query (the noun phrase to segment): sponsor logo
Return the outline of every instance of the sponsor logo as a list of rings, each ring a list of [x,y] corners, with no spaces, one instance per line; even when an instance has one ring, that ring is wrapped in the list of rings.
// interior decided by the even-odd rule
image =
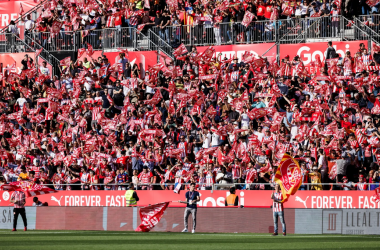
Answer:
[[[298,196],[296,196],[295,198],[295,202],[296,201],[303,203],[304,207],[307,208],[307,206],[306,202],[309,197],[308,195],[305,200],[303,200]]]
[[[61,200],[63,196],[61,196],[59,200],[55,197],[53,196],[51,196],[51,200],[57,202],[60,207],[61,205]]]
[[[10,196],[8,191],[4,191],[2,197],[4,201],[5,201],[9,200]]]

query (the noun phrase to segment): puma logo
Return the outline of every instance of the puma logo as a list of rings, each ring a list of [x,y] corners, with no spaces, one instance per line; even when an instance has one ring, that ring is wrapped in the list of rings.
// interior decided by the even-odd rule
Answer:
[[[51,200],[57,202],[59,205],[60,206],[62,205],[60,203],[63,196],[61,196],[59,200],[53,196],[51,196]]]
[[[306,202],[309,197],[308,195],[305,200],[303,200],[299,197],[297,196],[296,195],[295,200],[304,204],[305,208],[307,208]]]

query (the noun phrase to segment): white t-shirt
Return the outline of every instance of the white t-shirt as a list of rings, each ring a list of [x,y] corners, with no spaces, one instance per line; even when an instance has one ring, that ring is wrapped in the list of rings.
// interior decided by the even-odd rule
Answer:
[[[42,66],[39,67],[42,73],[42,74],[46,75],[50,75],[50,72],[48,68],[46,66],[46,68]]]
[[[261,133],[257,131],[254,131],[254,135],[256,135],[257,136],[259,141],[262,141],[265,135],[265,134],[261,132]]]
[[[219,144],[219,140],[220,136],[215,133],[213,133],[212,136],[211,146],[218,146]]]
[[[32,20],[29,20],[25,21],[25,22],[24,26],[26,30],[29,30],[33,28],[34,26],[34,21]]]
[[[243,113],[242,115],[241,113],[241,125],[242,129],[244,127],[248,128],[250,119],[249,119],[248,115]]]
[[[211,139],[211,135],[209,132],[208,134],[204,136],[204,139],[202,147],[204,148],[208,148],[210,147]]]
[[[26,101],[27,102],[28,101],[24,98],[18,98],[16,102],[20,107],[21,109]]]

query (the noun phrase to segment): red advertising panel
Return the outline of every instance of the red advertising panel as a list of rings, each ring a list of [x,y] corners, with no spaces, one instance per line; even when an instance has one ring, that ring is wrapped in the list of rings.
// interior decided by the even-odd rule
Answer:
[[[276,58],[276,46],[274,46],[274,43],[265,43],[261,44],[257,44],[239,45],[231,45],[213,46],[214,49],[216,54],[222,53],[221,59],[224,60],[223,59],[225,55],[228,59],[232,58],[235,54],[240,60],[245,51],[246,51],[250,52],[256,56],[256,57],[264,55],[266,57],[271,61]],[[209,46],[200,46],[196,48],[198,52],[202,52],[206,50]]]
[[[374,191],[299,191],[289,198],[288,202],[284,203],[284,208],[325,208],[329,209],[340,208],[380,208],[380,203],[375,202],[374,196]],[[124,197],[125,191],[60,191],[56,193],[39,196],[39,200],[43,202],[48,202],[49,206],[99,206],[114,207],[125,206],[125,199]],[[272,191],[237,190],[236,194],[240,197],[240,204],[249,207],[269,207],[273,204],[270,198]],[[174,201],[183,200],[186,191],[183,191],[179,194],[169,191],[137,191],[140,200],[137,205],[142,206],[168,201]],[[201,196],[198,205],[201,207],[223,207],[226,196],[230,193],[227,191],[204,191],[200,191]],[[10,193],[6,191],[0,191],[0,206],[12,206],[9,202],[10,197]],[[185,205],[180,203],[172,202],[169,207],[180,207]],[[32,203],[32,198],[28,198],[26,205],[31,207]]]
[[[303,62],[306,68],[309,68],[311,62],[315,61],[318,56],[322,62],[325,60],[325,56],[327,48],[327,42],[319,42],[315,43],[311,43],[291,44],[280,44],[280,58],[282,59],[289,55],[291,61],[297,54]],[[346,51],[350,51],[353,57],[358,50],[360,43],[367,44],[367,41],[363,41],[350,41],[332,42],[333,46],[340,57],[344,57]]]
[[[5,27],[9,24],[11,20],[15,20],[19,17],[20,9],[20,3],[22,3],[22,7],[24,12],[24,14],[37,5],[37,1],[33,0],[13,1],[15,0],[0,0],[0,28],[4,28]],[[19,23],[18,26],[19,26],[24,24]]]
[[[42,230],[97,230],[120,231],[133,231],[141,222],[138,213],[139,208],[121,208],[113,207],[109,208],[95,207],[90,208],[82,207],[68,207],[64,208],[54,207],[37,207],[35,218],[36,223],[33,229]],[[197,210],[197,232],[213,232],[228,233],[226,232],[244,233],[248,232],[255,233],[273,233],[274,230],[272,217],[273,215],[272,209],[268,208],[206,208]],[[181,232],[183,229],[183,218],[184,208],[169,208],[164,213],[163,217],[152,230],[156,232]],[[287,233],[291,234],[295,233],[295,209],[285,209]],[[192,228],[192,221],[190,217],[189,222],[189,228]],[[279,223],[279,231],[282,231],[281,223]]]
[[[16,62],[16,67],[17,71],[14,73],[21,73],[21,66],[22,66],[21,62],[24,57],[26,54],[32,58],[34,59],[34,54],[36,53],[2,53],[4,54],[0,54],[0,63],[3,63],[3,68],[7,68],[5,67],[10,66],[15,62]]]

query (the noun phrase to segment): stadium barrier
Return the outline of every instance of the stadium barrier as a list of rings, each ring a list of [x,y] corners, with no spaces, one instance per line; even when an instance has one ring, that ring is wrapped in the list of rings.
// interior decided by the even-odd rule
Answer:
[[[380,203],[376,203],[374,197],[375,191],[300,191],[290,197],[285,206],[287,208],[299,208],[304,209],[308,208],[333,209],[361,209],[380,208]],[[47,202],[49,206],[76,207],[84,206],[99,207],[125,207],[125,190],[103,191],[73,191],[60,191],[39,196],[41,202]],[[144,206],[161,202],[183,200],[186,191],[182,190],[179,195],[171,190],[138,190],[137,193],[140,199],[138,206]],[[240,201],[240,205],[251,207],[271,207],[272,201],[270,198],[272,191],[268,190],[237,190],[235,194],[239,196]],[[200,200],[197,205],[200,207],[224,207],[225,199],[230,193],[226,190],[200,190]],[[10,193],[6,191],[0,191],[0,206],[11,206],[10,201]],[[26,206],[32,206],[33,203],[32,198],[26,198]],[[178,206],[186,206],[183,204],[171,203],[169,207]]]
[[[66,207],[27,207],[26,211],[28,222],[28,229],[45,230],[89,230],[112,231],[133,231],[141,222],[137,207]],[[368,235],[375,234],[380,235],[380,210],[371,209],[285,209],[285,220],[288,234],[355,234]],[[272,208],[209,208],[199,208],[197,214],[197,232],[222,233],[273,233]],[[183,228],[183,218],[184,208],[175,208],[169,207],[165,212],[161,220],[152,231],[161,232],[180,232]],[[13,221],[13,212],[11,207],[0,207],[0,229],[12,229]],[[23,225],[19,218],[17,229],[22,229]],[[189,228],[192,228],[192,219],[189,217]],[[279,233],[283,230],[280,222],[279,223]]]

